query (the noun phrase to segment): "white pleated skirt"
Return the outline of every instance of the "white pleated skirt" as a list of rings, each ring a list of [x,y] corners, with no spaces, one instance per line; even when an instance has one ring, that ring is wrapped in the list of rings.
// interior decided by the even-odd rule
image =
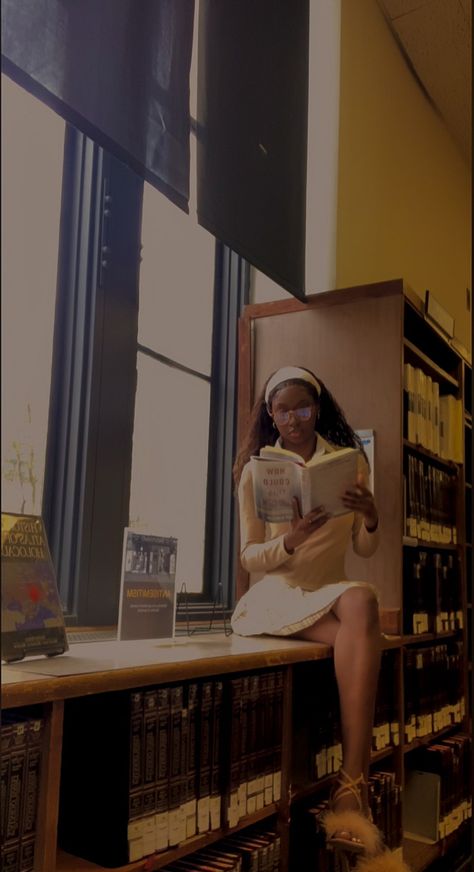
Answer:
[[[282,578],[275,576],[268,576],[253,584],[237,604],[231,619],[231,625],[234,632],[242,636],[248,636],[266,634],[278,636],[286,636],[294,634],[312,625],[330,611],[337,600],[348,588],[362,586],[367,587],[377,595],[376,589],[366,582],[344,581],[324,585],[313,591],[291,586]]]

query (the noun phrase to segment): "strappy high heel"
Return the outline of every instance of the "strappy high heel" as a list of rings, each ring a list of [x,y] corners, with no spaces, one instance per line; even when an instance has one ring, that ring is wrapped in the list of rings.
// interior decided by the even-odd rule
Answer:
[[[362,774],[356,779],[351,778],[344,769],[340,769],[334,786],[330,795],[328,812],[323,817],[322,821],[326,834],[326,843],[328,848],[358,855],[375,855],[382,850],[381,834],[372,821],[369,812],[365,813],[363,808],[362,791],[365,782]],[[343,809],[337,810],[337,806],[343,797],[353,797],[357,804],[357,809]]]

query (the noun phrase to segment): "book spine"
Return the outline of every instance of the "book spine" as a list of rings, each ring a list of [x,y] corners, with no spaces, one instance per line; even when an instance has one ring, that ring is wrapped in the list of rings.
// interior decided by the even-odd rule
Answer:
[[[211,830],[219,829],[222,823],[222,727],[223,705],[223,682],[219,679],[214,681],[213,688],[212,729],[212,747],[210,763],[211,764],[210,781],[210,826]]]
[[[239,774],[238,798],[239,818],[245,817],[247,810],[248,776],[249,746],[248,715],[250,694],[250,678],[249,674],[242,676],[241,682],[240,705],[240,723]]]
[[[186,703],[187,711],[187,736],[185,770],[184,810],[185,820],[186,838],[191,838],[196,834],[197,828],[197,728],[198,685],[196,682],[190,682],[186,688],[187,699]]]
[[[1,843],[3,846],[6,835],[7,807],[7,801],[10,785],[11,751],[11,741],[12,725],[9,723],[3,723],[1,726],[1,800],[0,812],[1,818]]]
[[[19,841],[18,839],[13,842],[8,844],[6,843],[2,845],[1,852],[1,866],[2,872],[18,872],[19,867],[20,847]]]
[[[8,790],[6,803],[7,807],[5,833],[5,844],[13,843],[20,838],[22,821],[22,802],[25,788],[27,745],[27,722],[23,721],[13,722],[10,737],[10,766]]]
[[[22,841],[34,836],[36,826],[41,768],[42,746],[44,731],[44,723],[42,718],[33,718],[28,721],[27,756],[26,762],[25,785],[22,815],[22,826],[21,831]]]
[[[254,814],[257,809],[257,800],[259,784],[258,771],[258,750],[259,730],[260,704],[260,677],[257,673],[250,676],[250,690],[248,724],[249,748],[248,771],[247,815]]]
[[[142,825],[143,835],[143,855],[147,856],[155,852],[155,821],[154,817],[156,809],[156,762],[158,693],[156,688],[145,691],[143,699],[144,713],[143,760],[143,821]]]
[[[266,673],[265,713],[264,746],[264,805],[270,805],[273,801],[273,764],[274,746],[273,727],[275,716],[275,671]]]
[[[208,832],[210,827],[210,788],[211,754],[212,715],[213,695],[213,681],[203,681],[200,686],[199,739],[198,745],[199,749],[198,759],[199,759],[197,802],[198,833]]]
[[[22,838],[20,843],[18,872],[33,872],[34,868],[35,850],[35,839],[33,835],[27,839]]]
[[[128,816],[129,820],[127,834],[128,839],[129,861],[134,862],[144,857],[143,848],[143,829],[142,825],[143,809],[143,778],[144,724],[143,691],[132,691],[129,696],[130,714],[130,743],[129,766],[129,809]]]
[[[182,771],[183,754],[182,749],[182,736],[186,734],[187,730],[186,716],[183,710],[183,685],[171,687],[170,710],[170,766],[169,789],[169,846],[175,846],[185,839],[185,821],[181,806],[182,788],[183,784]]]
[[[240,818],[239,799],[240,769],[240,718],[242,683],[242,679],[239,677],[230,680],[230,756],[229,763],[230,769],[228,781],[227,814],[227,822],[230,827],[236,826]]]
[[[275,675],[275,694],[274,711],[273,734],[273,747],[274,751],[273,756],[273,802],[279,802],[281,797],[281,781],[282,759],[282,732],[283,710],[283,670],[276,670]]]
[[[159,852],[167,849],[169,845],[169,770],[170,748],[170,687],[159,687],[157,693],[157,726],[156,759],[155,834],[155,850]]]

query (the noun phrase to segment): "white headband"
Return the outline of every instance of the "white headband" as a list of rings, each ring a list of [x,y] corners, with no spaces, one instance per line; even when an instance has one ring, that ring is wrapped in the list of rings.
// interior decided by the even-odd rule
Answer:
[[[316,389],[318,396],[321,394],[321,386],[315,377],[307,371],[297,367],[290,366],[281,368],[270,378],[267,384],[265,392],[265,401],[268,406],[270,396],[274,389],[281,383],[297,379],[302,380],[310,384]]]

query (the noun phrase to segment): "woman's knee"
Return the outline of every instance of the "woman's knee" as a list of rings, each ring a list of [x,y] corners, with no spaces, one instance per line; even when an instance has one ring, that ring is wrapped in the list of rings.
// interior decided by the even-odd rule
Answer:
[[[337,613],[341,622],[348,621],[352,624],[356,623],[362,625],[368,629],[372,629],[378,626],[379,622],[378,600],[374,590],[369,585],[353,586],[346,590],[339,599]]]

